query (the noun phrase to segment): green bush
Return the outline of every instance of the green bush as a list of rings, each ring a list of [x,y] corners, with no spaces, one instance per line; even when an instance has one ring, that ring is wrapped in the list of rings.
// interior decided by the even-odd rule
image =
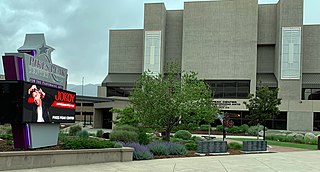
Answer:
[[[187,154],[187,150],[185,146],[181,144],[168,142],[163,144],[166,144],[169,152],[169,155],[183,155]]]
[[[317,139],[297,138],[296,138],[292,136],[278,135],[267,135],[266,138],[267,140],[271,140],[283,142],[290,142],[303,144],[307,144],[316,145],[318,144]]]
[[[138,134],[138,138],[139,144],[141,144],[146,145],[150,143],[151,139],[150,140],[151,137],[147,134],[144,132],[139,132]]]
[[[248,131],[249,127],[247,124],[244,124],[240,126],[240,128],[241,132],[246,133]]]
[[[257,136],[259,131],[263,131],[263,126],[261,125],[255,125],[257,126],[252,126],[248,129],[247,133],[248,135]],[[267,128],[266,129],[267,131]]]
[[[12,134],[1,134],[0,137],[0,139],[10,140],[14,139],[13,138]]]
[[[120,130],[124,131],[137,132],[139,131],[139,129],[135,127],[130,125],[125,124],[123,125],[117,125],[112,129],[115,131],[119,131]]]
[[[223,126],[221,125],[217,125],[216,130],[222,132],[223,130]]]
[[[87,138],[67,138],[69,139],[65,139],[63,145],[61,146],[65,149],[86,149],[103,148],[114,148],[115,146],[115,142],[111,141],[100,140]]]
[[[228,134],[229,133],[241,133],[241,131],[240,127],[236,126],[234,126],[227,129]]]
[[[183,123],[179,125],[174,127],[172,131],[176,132],[177,131],[182,130],[186,130],[193,131],[198,129],[198,126],[196,124],[192,123],[189,123],[185,124],[187,123]]]
[[[103,130],[97,130],[96,135],[96,137],[98,137],[102,138],[103,134]]]
[[[78,125],[74,125],[76,126],[71,126],[69,130],[69,134],[70,136],[74,136],[83,129],[82,128],[82,127]]]
[[[168,146],[164,144],[166,143],[164,142],[154,142],[150,144],[149,143],[148,148],[149,148],[151,153],[153,153],[153,155],[169,155],[170,151],[169,153]]]
[[[241,144],[237,142],[232,142],[227,144],[229,150],[230,149],[242,149],[242,144]]]
[[[201,125],[199,129],[199,130],[204,131],[208,131],[210,129],[208,128],[212,126],[209,125]]]
[[[191,150],[196,151],[197,149],[197,144],[195,143],[186,143],[185,146],[187,150]]]
[[[0,125],[0,135],[7,134],[12,134],[12,129],[10,124],[6,124],[4,125]]]
[[[192,136],[191,140],[192,139],[195,143],[198,143],[199,141],[203,141],[206,140],[202,137],[196,136]]]
[[[185,130],[180,130],[175,133],[174,137],[184,139],[182,140],[187,140],[191,138],[192,135],[189,131]]]
[[[88,131],[84,130],[78,132],[77,131],[76,136],[83,138],[88,138],[89,136],[89,135]]]
[[[170,140],[170,142],[177,143],[177,142],[179,143],[183,143],[186,141],[180,138],[171,137]]]
[[[138,142],[138,134],[135,132],[131,131],[117,130],[113,130],[110,134],[110,140],[115,141],[121,141],[126,143],[129,142]]]

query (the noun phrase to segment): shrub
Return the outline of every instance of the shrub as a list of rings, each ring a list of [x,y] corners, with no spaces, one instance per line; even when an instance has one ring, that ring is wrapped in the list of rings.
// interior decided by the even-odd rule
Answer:
[[[204,131],[208,131],[210,129],[208,128],[212,126],[209,125],[201,125],[199,129],[199,130]]]
[[[10,134],[1,134],[0,137],[0,139],[11,140],[13,139],[13,136]]]
[[[240,127],[236,126],[234,126],[229,128],[228,127],[227,132],[232,133],[241,133],[241,131]]]
[[[82,128],[82,127],[78,125],[74,125],[76,126],[71,126],[69,129],[69,134],[70,136],[74,136],[83,129]]]
[[[181,130],[189,130],[190,131],[199,129],[198,128],[198,126],[196,124],[192,123],[187,123],[189,124],[183,123],[179,125],[174,127],[172,131],[176,131],[174,132]]]
[[[197,136],[193,136],[191,139],[196,143],[198,143],[199,141],[203,141],[206,140],[202,137]]]
[[[187,152],[187,150],[185,146],[181,144],[177,143],[165,142],[162,143],[166,145],[164,146],[167,146],[169,154],[170,155],[185,155]]]
[[[138,135],[138,139],[139,143],[145,145],[149,144],[151,140],[149,135],[144,132],[139,132]]]
[[[152,154],[147,146],[138,144],[139,143],[125,143],[123,146],[134,148],[133,157],[134,160],[144,160],[153,159],[154,155]]]
[[[122,130],[123,131],[138,132],[139,130],[139,129],[135,127],[130,125],[125,124],[123,125],[116,125],[113,129],[113,131],[117,131]]]
[[[170,151],[169,153],[168,147],[164,144],[168,142],[154,142],[149,144],[148,145],[149,150],[150,148],[150,152],[151,152],[155,155],[169,155]]]
[[[248,131],[249,127],[247,124],[244,124],[240,126],[240,128],[241,132],[246,133]]]
[[[180,138],[171,137],[170,140],[170,142],[176,143],[176,142],[180,143],[184,143],[186,141]]]
[[[192,135],[189,131],[185,130],[180,130],[175,133],[174,137],[184,139],[182,140],[187,140],[191,138]]]
[[[89,136],[89,135],[88,131],[84,130],[78,132],[77,131],[76,136],[83,138],[88,138]]]
[[[257,136],[260,130],[261,132],[263,130],[263,126],[261,125],[255,125],[257,126],[252,126],[248,129],[247,133],[248,135]],[[267,128],[266,129],[267,131]]]
[[[216,129],[217,131],[221,131],[222,133],[223,129],[223,126],[221,125],[217,125]]]
[[[110,133],[110,140],[114,141],[131,142],[138,142],[138,134],[136,132],[120,130],[115,130]]]
[[[241,144],[237,142],[232,142],[227,144],[229,150],[230,149],[242,149],[242,144]]]
[[[12,134],[12,130],[11,125],[6,124],[4,125],[0,125],[0,135],[7,134]]]
[[[100,139],[103,135],[103,130],[97,130],[96,135],[96,137],[100,137]]]
[[[195,143],[186,143],[185,146],[187,150],[191,150],[196,151],[197,149],[197,144]]]
[[[185,155],[187,152],[187,150],[185,146],[181,144],[177,143],[167,142],[153,142],[148,145],[148,147],[153,154],[156,155]]]
[[[115,142],[111,141],[100,140],[87,138],[67,138],[69,139],[65,139],[63,145],[61,146],[65,149],[85,149],[102,148],[114,148],[115,146]]]

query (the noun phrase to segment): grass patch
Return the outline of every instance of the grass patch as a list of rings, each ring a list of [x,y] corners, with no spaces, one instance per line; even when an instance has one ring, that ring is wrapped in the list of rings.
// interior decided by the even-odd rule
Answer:
[[[298,148],[312,150],[317,150],[317,145],[302,144],[286,142],[281,142],[277,141],[267,140],[267,144],[273,146],[271,145],[277,146],[290,147],[294,148]],[[255,139],[239,138],[231,138],[231,140],[236,140],[240,141],[249,140],[257,140]]]

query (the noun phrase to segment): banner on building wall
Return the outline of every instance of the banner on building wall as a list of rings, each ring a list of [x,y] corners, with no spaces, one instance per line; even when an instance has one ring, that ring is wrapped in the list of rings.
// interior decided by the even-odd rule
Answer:
[[[282,38],[281,59],[281,79],[300,79],[301,72],[300,68],[301,54],[301,27],[283,27],[282,30]]]

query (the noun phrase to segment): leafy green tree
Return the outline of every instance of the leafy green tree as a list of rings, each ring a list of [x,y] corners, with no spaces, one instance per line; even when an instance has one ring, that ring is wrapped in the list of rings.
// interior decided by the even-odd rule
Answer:
[[[250,95],[250,97],[249,102],[244,102],[244,103],[246,107],[249,111],[249,118],[253,123],[258,125],[261,124],[264,126],[263,138],[265,141],[265,133],[266,119],[270,119],[274,116],[278,115],[280,112],[279,107],[278,107],[281,103],[281,99],[277,97],[278,93],[278,88],[274,90],[270,90],[268,87],[264,86],[259,88],[256,92],[256,95]]]
[[[138,119],[137,115],[134,111],[133,107],[132,106],[128,106],[122,109],[120,109],[114,108],[109,111],[117,114],[116,119],[117,120],[113,121],[116,125],[128,125],[136,127],[139,127],[139,123],[140,123]]]
[[[170,139],[170,133],[174,126],[178,126],[182,120],[191,123],[195,123],[202,120],[203,121],[211,122],[215,119],[218,109],[213,105],[210,88],[202,81],[198,79],[196,73],[192,72],[180,74],[172,66],[165,75],[154,75],[149,72],[145,72],[137,83],[129,99],[136,114],[137,120],[146,126],[149,126],[163,132],[163,139],[168,140]]]

